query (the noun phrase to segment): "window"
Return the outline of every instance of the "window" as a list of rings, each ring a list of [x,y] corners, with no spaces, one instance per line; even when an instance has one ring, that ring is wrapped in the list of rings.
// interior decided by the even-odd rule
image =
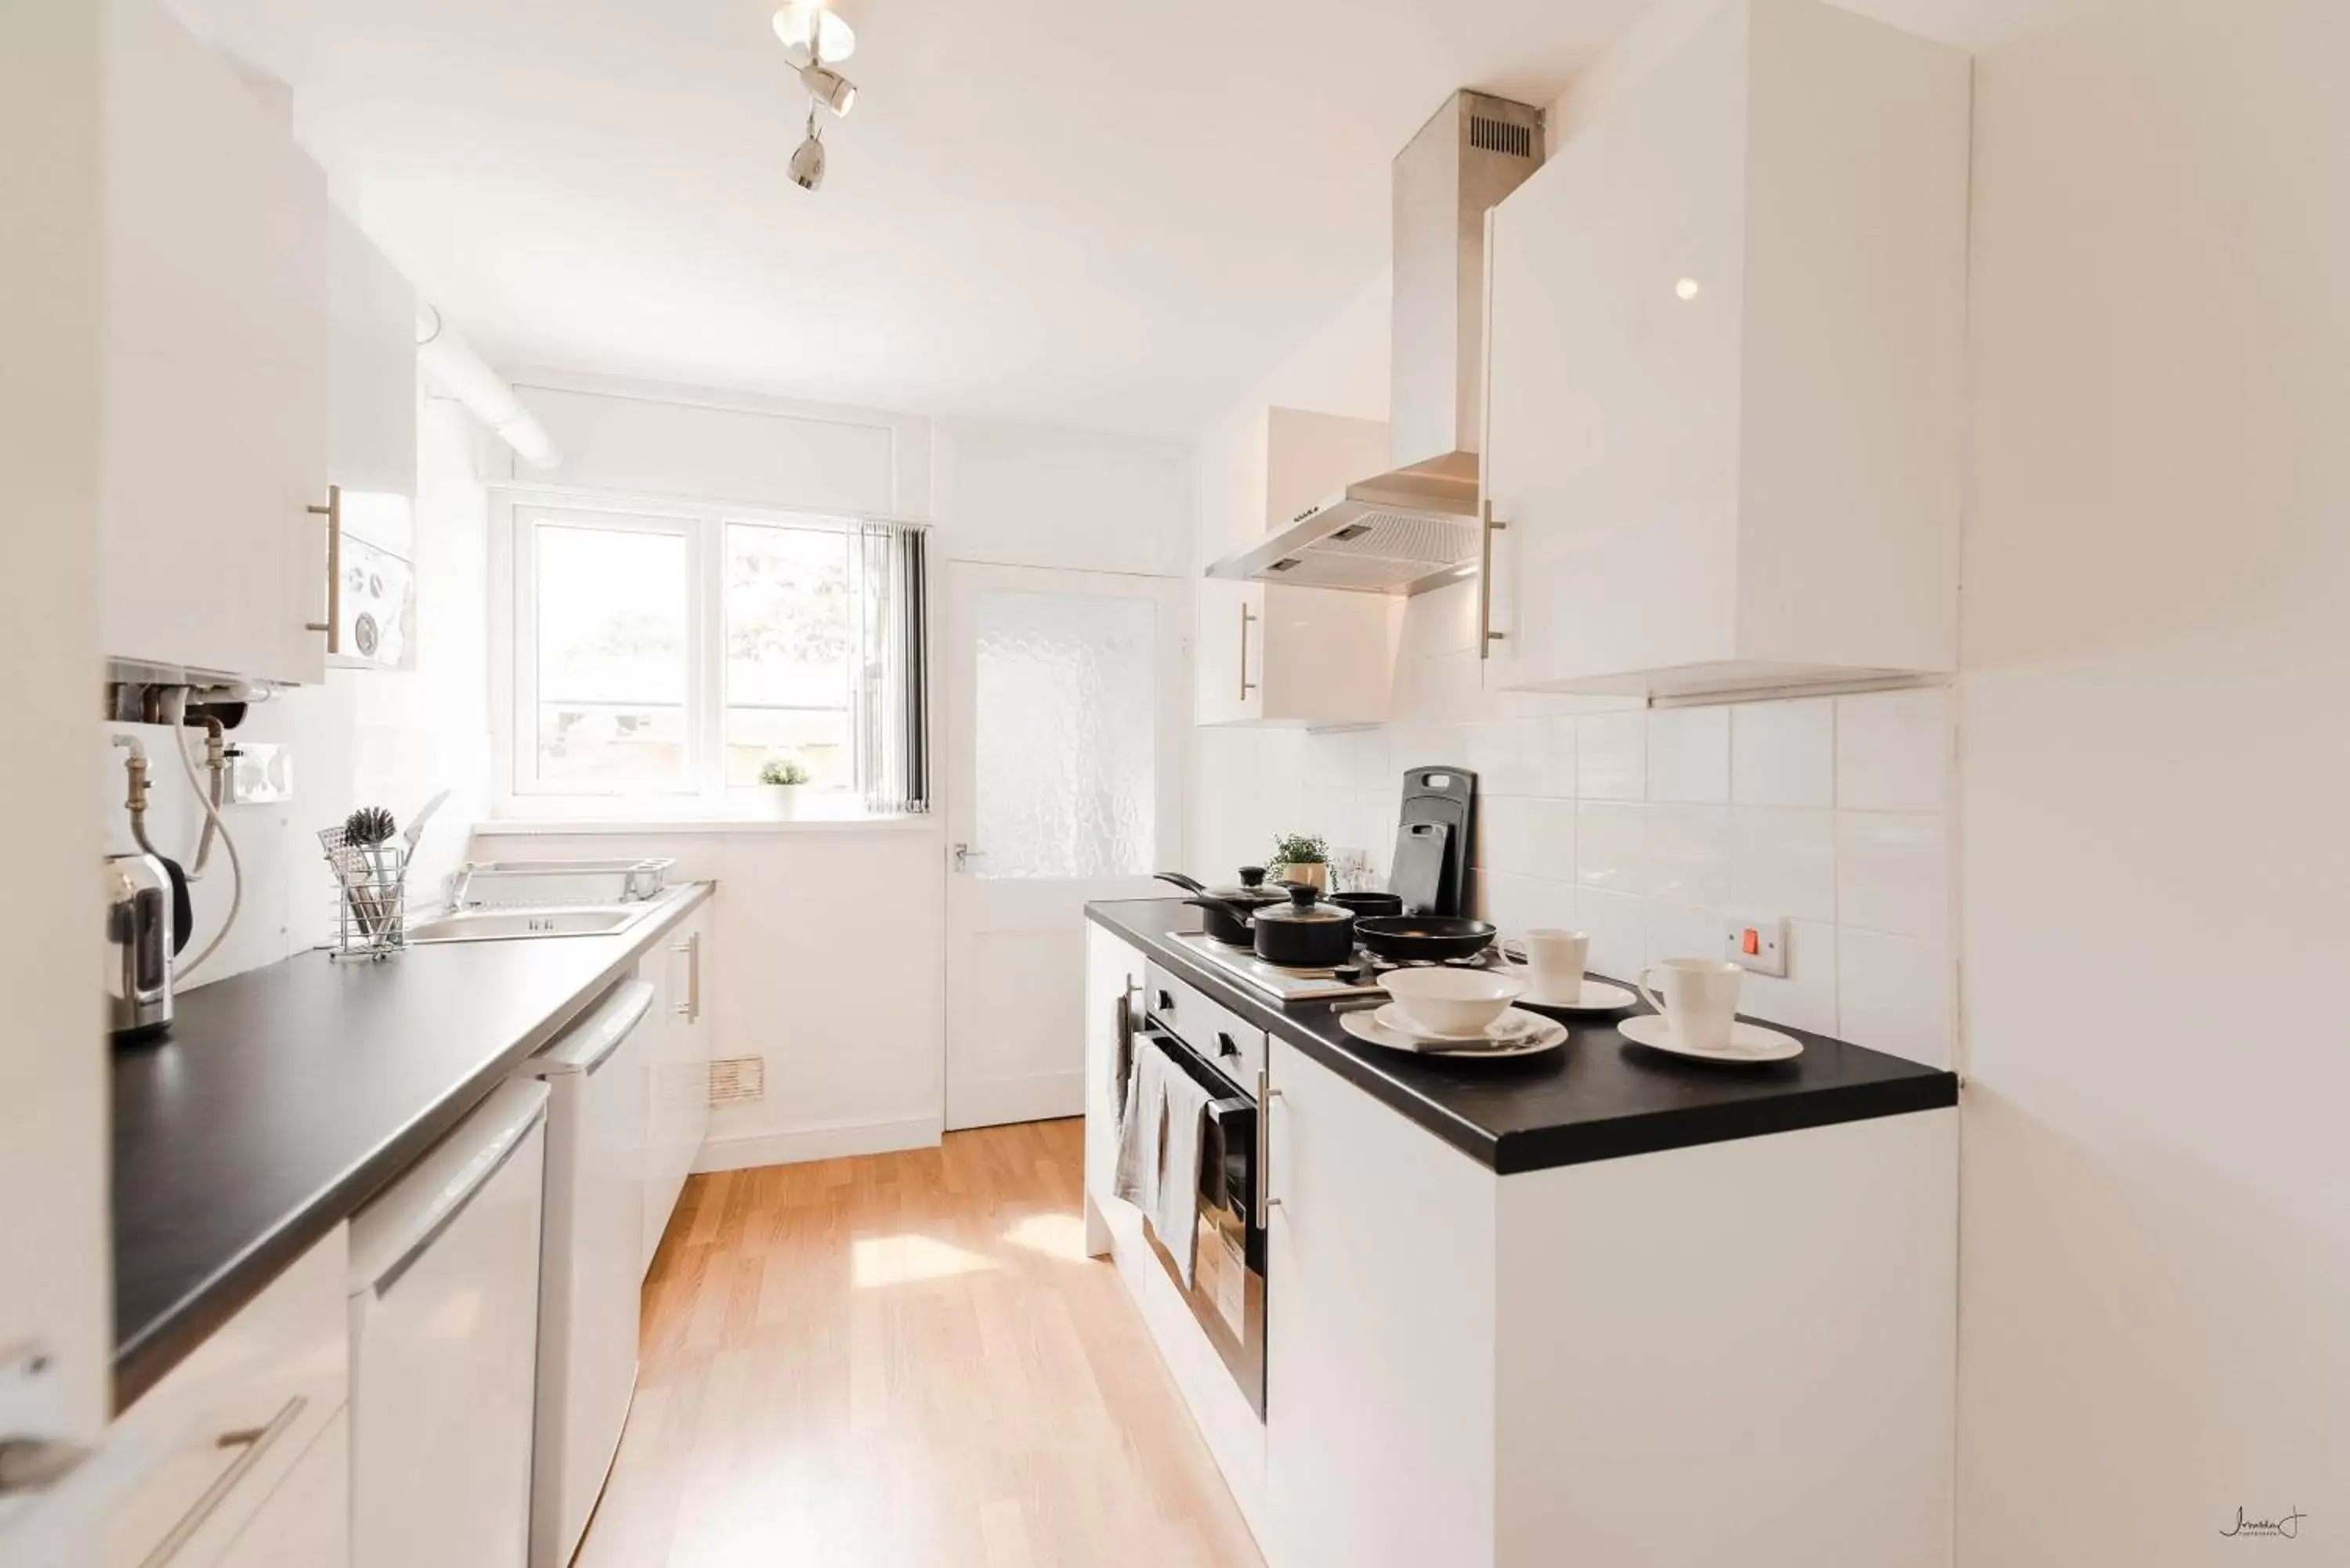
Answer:
[[[910,750],[918,774],[922,749],[903,740],[921,725],[920,533],[848,519],[683,510],[672,514],[518,504],[513,512],[513,699],[506,732],[514,794],[719,798],[727,788],[754,786],[767,760],[796,757],[820,789],[858,790],[896,809],[924,809],[920,778],[906,778]]]

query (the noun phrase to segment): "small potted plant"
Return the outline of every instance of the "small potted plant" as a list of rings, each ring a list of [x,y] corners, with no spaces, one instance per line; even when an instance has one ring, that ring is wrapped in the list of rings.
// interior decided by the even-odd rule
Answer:
[[[1268,878],[1308,885],[1326,893],[1328,889],[1328,847],[1325,838],[1291,834],[1278,836],[1268,871]]]
[[[801,798],[813,776],[808,765],[795,754],[785,753],[768,758],[761,766],[759,779],[769,800],[772,814],[777,820],[793,820],[798,816]]]

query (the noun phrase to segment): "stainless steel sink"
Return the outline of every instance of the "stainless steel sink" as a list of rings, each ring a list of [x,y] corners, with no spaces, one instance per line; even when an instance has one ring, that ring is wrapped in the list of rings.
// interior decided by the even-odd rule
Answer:
[[[660,907],[664,899],[626,905],[463,910],[429,918],[409,927],[408,941],[416,944],[611,934],[628,929]]]

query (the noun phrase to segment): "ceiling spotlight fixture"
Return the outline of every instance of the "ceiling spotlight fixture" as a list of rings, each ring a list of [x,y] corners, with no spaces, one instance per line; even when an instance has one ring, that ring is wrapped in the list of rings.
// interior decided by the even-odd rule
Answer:
[[[822,63],[820,57],[812,57],[808,64],[795,66],[812,98],[837,116],[846,116],[852,109],[858,90],[854,83]]]
[[[796,185],[812,192],[819,188],[826,173],[826,151],[821,140],[815,109],[810,108],[806,137],[792,155],[788,165],[790,177]]]

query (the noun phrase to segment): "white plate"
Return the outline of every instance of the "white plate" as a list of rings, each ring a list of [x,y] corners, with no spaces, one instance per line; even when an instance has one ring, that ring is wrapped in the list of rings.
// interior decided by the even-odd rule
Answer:
[[[1503,1010],[1487,1029],[1470,1033],[1456,1034],[1433,1030],[1411,1019],[1400,1002],[1390,1002],[1375,1010],[1374,1016],[1384,1028],[1420,1043],[1476,1044],[1482,1043],[1513,1042],[1539,1029],[1544,1020],[1512,1008]]]
[[[1571,1013],[1621,1011],[1637,1003],[1637,995],[1630,988],[1587,977],[1582,982],[1577,998],[1574,1002],[1554,1001],[1530,992],[1518,999],[1518,1005]]]
[[[1518,1058],[1555,1049],[1566,1041],[1569,1033],[1566,1026],[1554,1020],[1535,1018],[1536,1030],[1519,1043],[1495,1046],[1461,1046],[1422,1041],[1411,1035],[1397,1033],[1379,1023],[1373,1010],[1364,1010],[1340,1014],[1341,1028],[1353,1036],[1388,1049],[1458,1061],[1494,1058]]]
[[[1695,1060],[1728,1064],[1755,1064],[1785,1060],[1800,1054],[1804,1047],[1799,1040],[1780,1032],[1739,1021],[1733,1026],[1731,1046],[1722,1050],[1700,1050],[1683,1043],[1660,1015],[1649,1013],[1620,1021],[1617,1026],[1619,1033],[1638,1044]]]

